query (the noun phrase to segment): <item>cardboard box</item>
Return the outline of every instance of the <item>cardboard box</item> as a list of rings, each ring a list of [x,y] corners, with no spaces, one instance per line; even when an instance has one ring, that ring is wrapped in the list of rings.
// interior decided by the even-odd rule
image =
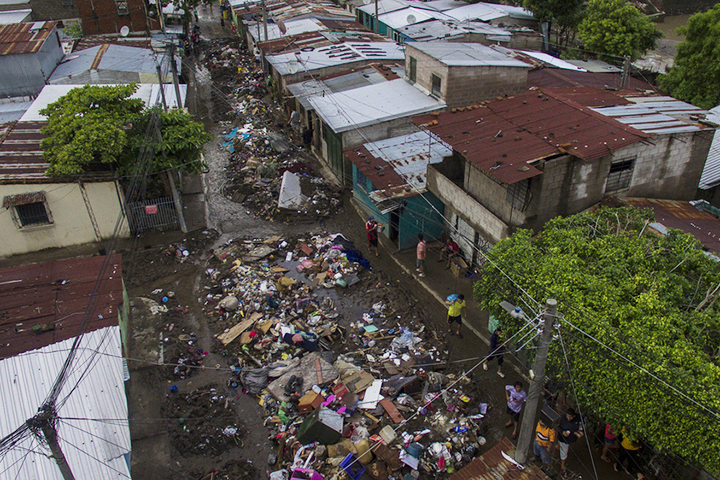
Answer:
[[[298,410],[300,414],[308,413],[314,410],[320,406],[325,399],[321,394],[318,394],[312,391],[310,391],[300,398],[298,406]]]
[[[458,257],[453,257],[451,260],[451,271],[455,277],[463,277],[467,271],[468,267],[466,263],[462,258]]]

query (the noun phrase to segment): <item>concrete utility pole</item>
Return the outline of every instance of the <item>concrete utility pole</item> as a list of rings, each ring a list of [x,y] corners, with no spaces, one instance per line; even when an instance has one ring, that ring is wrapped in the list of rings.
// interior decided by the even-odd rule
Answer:
[[[28,420],[27,424],[35,433],[38,429],[42,431],[43,436],[49,447],[61,473],[64,480],[75,480],[75,479],[58,442],[56,427],[56,414],[53,406],[47,404],[42,407],[40,412],[34,417]]]
[[[161,97],[162,101],[163,109],[167,111],[168,108],[165,96],[164,88],[164,84],[160,65],[156,65],[157,69],[158,81],[160,88]]]
[[[527,453],[533,439],[535,427],[535,420],[538,403],[543,388],[544,378],[544,372],[553,331],[553,327],[556,316],[557,301],[554,299],[547,299],[545,313],[543,314],[544,322],[543,328],[533,367],[534,376],[529,388],[528,397],[524,408],[523,419],[520,429],[515,455],[515,460],[521,464],[525,464],[527,460]]]
[[[374,31],[375,33],[379,33],[379,17],[378,0],[375,0],[375,14],[374,27]]]
[[[268,37],[267,12],[265,0],[262,0],[261,4],[262,6],[263,23],[264,33],[264,40],[267,41],[270,39]]]
[[[170,48],[170,64],[172,72],[174,88],[175,88],[177,108],[183,108],[180,91],[178,77],[177,67],[175,61],[175,44],[171,41]]]
[[[623,89],[626,88],[628,78],[629,74],[630,64],[630,56],[626,55],[624,58],[623,67],[621,77],[621,87],[619,88]]]

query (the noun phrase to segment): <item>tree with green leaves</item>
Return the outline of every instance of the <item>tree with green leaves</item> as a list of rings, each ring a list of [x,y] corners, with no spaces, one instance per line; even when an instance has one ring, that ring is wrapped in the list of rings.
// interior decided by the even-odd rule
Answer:
[[[601,58],[606,58],[630,56],[633,61],[642,56],[650,49],[655,48],[657,40],[662,37],[662,33],[656,28],[654,24],[635,7],[624,0],[590,0],[585,11],[585,16],[578,28],[578,35],[584,45],[585,49],[598,53]]]
[[[535,18],[541,22],[549,22],[551,30],[553,23],[557,25],[557,43],[560,45],[566,45],[574,38],[575,32],[579,24],[582,19],[584,0],[524,0],[523,7],[532,12]]]
[[[95,171],[112,170],[120,174],[131,174],[143,144],[151,143],[157,148],[147,173],[152,173],[171,168],[176,168],[185,172],[199,172],[203,166],[199,160],[203,147],[211,138],[205,131],[203,125],[194,121],[185,110],[160,111],[152,108],[146,109],[143,100],[131,97],[138,87],[134,84],[114,86],[94,86],[88,85],[74,89],[39,112],[47,116],[48,124],[41,129],[47,137],[42,142],[43,156],[51,164],[46,173],[50,176],[73,176]],[[162,141],[157,140],[157,131],[148,132],[147,126],[151,118],[157,118]]]
[[[504,300],[520,306],[532,317],[548,297],[558,300],[559,338],[550,345],[549,369],[567,388],[569,398],[574,402],[576,398],[584,413],[607,421],[616,427],[625,426],[630,435],[643,439],[661,452],[678,455],[713,472],[720,472],[720,307],[717,302],[720,291],[720,271],[717,260],[706,255],[698,241],[691,235],[671,230],[664,236],[652,232],[648,225],[653,219],[652,210],[602,208],[596,211],[552,220],[534,237],[531,231],[521,230],[495,245],[482,269],[481,279],[474,284],[474,294],[483,308],[501,320],[510,336],[526,327],[524,320],[511,317],[498,305]]]
[[[678,45],[674,63],[668,74],[659,76],[659,85],[674,97],[691,103],[705,109],[710,109],[720,105],[720,3],[711,10],[691,16],[687,24],[678,29],[678,33],[685,36],[685,40]]]

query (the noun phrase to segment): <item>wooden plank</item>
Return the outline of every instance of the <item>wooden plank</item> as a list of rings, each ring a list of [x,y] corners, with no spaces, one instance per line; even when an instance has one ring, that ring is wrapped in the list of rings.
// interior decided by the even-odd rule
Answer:
[[[229,344],[239,336],[256,321],[261,318],[262,318],[262,314],[258,312],[254,312],[251,316],[245,319],[234,326],[231,329],[217,337],[221,342],[225,345]]]
[[[398,410],[390,399],[384,398],[379,402],[383,409],[388,413],[391,418],[396,424],[401,423],[404,419]]]

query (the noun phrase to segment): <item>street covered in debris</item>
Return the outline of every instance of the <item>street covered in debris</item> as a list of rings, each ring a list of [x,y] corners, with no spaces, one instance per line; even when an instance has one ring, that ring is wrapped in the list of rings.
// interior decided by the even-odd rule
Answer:
[[[130,416],[135,448],[133,459],[138,478],[167,478],[167,464],[176,478],[341,478],[349,473],[355,478],[448,477],[504,437],[504,380],[478,368],[487,348],[467,329],[463,338],[446,334],[445,307],[414,284],[413,277],[382,252],[380,260],[368,251],[362,221],[348,195],[322,176],[316,160],[302,146],[302,138],[289,130],[287,116],[268,96],[258,64],[239,42],[219,39],[203,40],[196,54],[197,106],[213,123],[214,141],[206,153],[209,225],[216,229],[195,231],[170,244],[149,247],[126,259],[133,315],[131,349]]]

